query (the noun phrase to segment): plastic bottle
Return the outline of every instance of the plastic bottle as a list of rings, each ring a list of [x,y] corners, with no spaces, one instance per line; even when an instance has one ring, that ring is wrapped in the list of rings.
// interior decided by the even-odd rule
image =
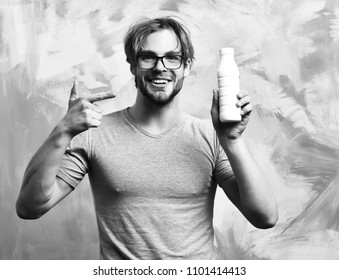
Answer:
[[[221,122],[236,122],[241,121],[241,108],[237,107],[236,104],[238,100],[237,95],[240,89],[239,84],[239,71],[234,58],[234,48],[222,48],[219,50],[220,54],[220,61],[217,72],[219,91],[219,118]]]

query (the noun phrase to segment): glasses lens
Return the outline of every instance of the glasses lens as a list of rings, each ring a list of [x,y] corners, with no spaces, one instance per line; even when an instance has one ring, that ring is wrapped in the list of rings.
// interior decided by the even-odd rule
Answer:
[[[157,59],[155,56],[145,55],[141,55],[139,56],[138,57],[138,64],[139,68],[144,69],[150,69],[154,67],[156,63]]]
[[[139,68],[148,70],[154,68],[158,61],[159,58],[167,69],[179,69],[182,63],[182,57],[178,55],[171,55],[162,57],[158,57],[150,55],[139,55],[137,59],[138,65]]]
[[[182,61],[182,60],[181,56],[177,55],[173,55],[169,56],[165,56],[163,59],[164,64],[166,68],[171,69],[175,69],[180,68]]]

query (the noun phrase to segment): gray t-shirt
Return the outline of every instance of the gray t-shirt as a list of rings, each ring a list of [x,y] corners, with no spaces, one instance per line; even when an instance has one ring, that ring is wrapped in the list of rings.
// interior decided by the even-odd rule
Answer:
[[[231,177],[233,173],[226,156],[219,144],[210,120],[201,120],[182,112],[179,121],[165,132],[157,135],[148,133],[138,126],[126,109],[103,117],[101,126],[95,129],[91,129],[76,136],[72,141],[63,158],[58,177],[75,188],[82,179],[88,173],[94,199],[99,231],[100,247],[100,258],[105,259],[214,259],[214,235],[212,222],[214,200],[217,184]]]

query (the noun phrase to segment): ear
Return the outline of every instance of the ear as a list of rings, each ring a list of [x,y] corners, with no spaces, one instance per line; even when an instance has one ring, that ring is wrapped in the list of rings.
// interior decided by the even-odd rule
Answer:
[[[191,59],[187,59],[184,64],[184,77],[187,77],[190,73],[190,72],[192,65],[192,61]]]
[[[131,72],[135,77],[136,73],[136,66],[134,66],[130,65],[130,70]]]

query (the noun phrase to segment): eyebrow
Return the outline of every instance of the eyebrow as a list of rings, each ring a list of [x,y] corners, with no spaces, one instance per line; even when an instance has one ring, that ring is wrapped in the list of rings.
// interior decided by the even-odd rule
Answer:
[[[137,54],[140,55],[151,55],[158,56],[155,52],[148,50],[142,50]],[[166,52],[164,55],[164,56],[173,55],[181,55],[181,52],[175,51],[168,51],[170,52]]]

